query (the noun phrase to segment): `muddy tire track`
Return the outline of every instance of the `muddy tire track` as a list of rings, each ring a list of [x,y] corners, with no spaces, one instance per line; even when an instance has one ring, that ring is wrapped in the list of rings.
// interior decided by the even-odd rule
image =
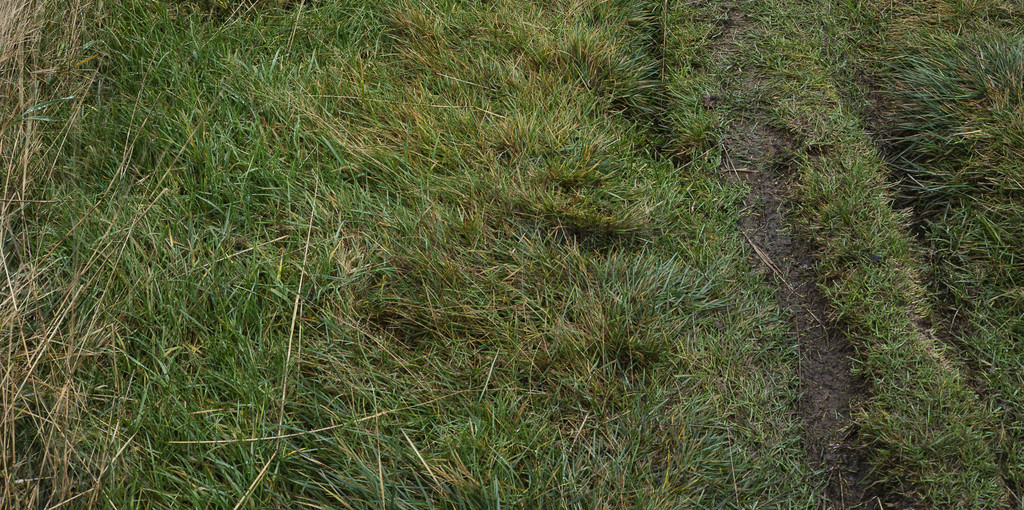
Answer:
[[[810,464],[823,470],[828,479],[824,504],[825,508],[881,508],[882,498],[870,475],[870,466],[866,453],[856,446],[856,431],[851,418],[851,410],[869,395],[868,381],[852,374],[854,350],[847,338],[828,321],[828,302],[819,289],[814,246],[807,238],[793,234],[786,221],[792,210],[792,191],[797,174],[794,158],[801,151],[813,158],[828,157],[814,148],[802,147],[796,135],[770,127],[766,111],[758,104],[769,82],[758,70],[732,64],[733,78],[723,81],[722,97],[705,98],[713,108],[723,101],[731,123],[722,139],[723,159],[722,172],[728,179],[746,184],[750,190],[745,199],[745,212],[739,226],[756,256],[755,264],[775,280],[780,304],[787,313],[800,346],[799,374],[801,397],[797,407],[804,424],[804,442]],[[738,4],[722,4],[721,29],[711,48],[716,60],[735,63],[742,52],[740,42],[755,28]]]

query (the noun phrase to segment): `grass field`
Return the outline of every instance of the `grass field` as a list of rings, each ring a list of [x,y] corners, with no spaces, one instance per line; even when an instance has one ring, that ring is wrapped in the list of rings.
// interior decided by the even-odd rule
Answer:
[[[808,0],[432,2],[341,0],[304,1],[24,0],[0,6],[0,152],[3,156],[0,429],[1,508],[1019,508],[1024,487],[1023,338],[1024,39],[1021,6],[998,0],[812,2]]]

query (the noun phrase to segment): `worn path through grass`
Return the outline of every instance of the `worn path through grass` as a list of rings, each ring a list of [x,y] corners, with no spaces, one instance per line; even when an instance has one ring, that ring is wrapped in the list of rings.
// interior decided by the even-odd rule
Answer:
[[[797,172],[795,229],[809,234],[819,248],[819,280],[835,320],[857,349],[857,369],[870,383],[871,398],[855,406],[856,442],[867,450],[884,493],[892,494],[903,505],[989,507],[1007,502],[1010,495],[1000,477],[996,449],[996,416],[970,386],[956,354],[924,325],[932,312],[924,287],[922,253],[907,229],[906,214],[892,207],[894,191],[887,181],[887,168],[866,126],[864,113],[851,98],[851,81],[856,71],[856,39],[864,35],[851,28],[863,20],[853,5],[810,2],[746,1],[747,12],[760,25],[760,36],[749,41],[754,51],[748,64],[755,66],[767,77],[768,124],[796,141],[792,161]]]
[[[779,302],[788,315],[792,330],[800,345],[799,375],[801,396],[798,406],[803,422],[803,441],[810,462],[825,473],[828,506],[840,508],[861,507],[870,501],[878,489],[871,487],[870,468],[866,452],[853,446],[846,436],[851,433],[851,406],[866,399],[867,385],[864,378],[852,373],[853,348],[840,328],[833,327],[828,315],[828,303],[818,288],[816,248],[804,232],[793,232],[791,226],[798,169],[794,161],[800,146],[792,133],[773,127],[770,116],[771,84],[763,69],[752,63],[749,53],[755,46],[763,28],[747,12],[749,6],[734,2],[720,2],[705,14],[716,18],[718,29],[709,48],[716,67],[709,71],[721,88],[708,96],[708,104],[717,112],[723,153],[721,174],[748,187],[743,216],[738,224],[761,270],[774,279]]]
[[[926,296],[923,253],[909,233],[906,214],[892,207],[895,190],[887,180],[888,170],[866,124],[852,81],[859,69],[859,38],[871,36],[864,13],[855,5],[799,1],[742,1],[707,5],[691,10],[690,19],[717,23],[718,33],[704,40],[712,55],[704,64],[718,80],[704,99],[717,110],[727,170],[750,185],[747,217],[741,222],[764,269],[778,278],[780,302],[790,305],[797,336],[803,340],[801,368],[806,449],[816,463],[831,473],[830,504],[839,507],[865,505],[988,507],[1004,504],[1013,498],[1000,473],[998,415],[971,387],[956,353],[927,327],[932,305]],[[804,289],[800,278],[813,278],[821,293]],[[814,418],[821,410],[832,411],[826,420]],[[828,316],[814,320],[824,307]]]

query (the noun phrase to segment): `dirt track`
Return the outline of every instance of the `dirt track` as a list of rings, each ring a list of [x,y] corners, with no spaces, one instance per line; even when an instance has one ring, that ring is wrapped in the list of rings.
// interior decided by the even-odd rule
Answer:
[[[791,187],[797,171],[792,161],[799,151],[812,158],[828,157],[827,152],[815,147],[802,147],[796,136],[769,126],[757,92],[769,86],[759,70],[737,65],[740,73],[722,82],[721,101],[731,102],[729,130],[722,141],[724,158],[721,172],[726,178],[747,184],[749,192],[745,199],[746,214],[739,225],[756,256],[756,264],[775,281],[781,306],[790,317],[791,327],[799,342],[801,398],[798,405],[805,431],[803,439],[810,463],[828,473],[827,506],[833,508],[881,508],[881,496],[870,475],[870,466],[865,452],[853,446],[854,429],[851,425],[851,409],[869,394],[868,382],[852,373],[853,346],[828,319],[826,299],[817,287],[815,248],[810,241],[793,232],[788,226],[787,217],[792,212]],[[721,8],[721,29],[712,48],[717,61],[729,62],[742,56],[743,46],[739,43],[757,29],[737,4],[724,4]],[[720,98],[710,98],[712,104],[719,102]]]

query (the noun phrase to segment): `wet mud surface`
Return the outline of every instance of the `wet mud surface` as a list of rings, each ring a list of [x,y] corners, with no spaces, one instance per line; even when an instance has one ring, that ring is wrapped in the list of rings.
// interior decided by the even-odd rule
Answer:
[[[739,226],[755,254],[752,264],[776,282],[780,305],[790,318],[792,330],[799,344],[800,358],[799,372],[801,397],[797,407],[804,424],[804,442],[809,462],[822,470],[827,478],[825,508],[903,508],[902,504],[887,501],[873,481],[866,453],[857,447],[856,428],[851,421],[851,410],[870,394],[868,382],[852,373],[854,350],[850,343],[828,318],[828,302],[819,289],[814,245],[810,240],[792,232],[786,218],[794,213],[791,190],[798,171],[794,158],[799,152],[811,158],[828,158],[827,149],[803,147],[794,135],[770,127],[767,116],[754,100],[734,100],[729,128],[722,141],[723,161],[721,172],[725,178],[745,184],[749,189],[745,202],[745,213]],[[720,32],[711,49],[719,60],[727,61],[742,51],[739,43],[754,26],[737,6],[723,5]],[[768,85],[757,69],[743,69],[732,67],[738,73],[722,92],[723,97],[743,98],[758,97],[757,91]],[[705,100],[714,107],[722,100],[718,96]]]

